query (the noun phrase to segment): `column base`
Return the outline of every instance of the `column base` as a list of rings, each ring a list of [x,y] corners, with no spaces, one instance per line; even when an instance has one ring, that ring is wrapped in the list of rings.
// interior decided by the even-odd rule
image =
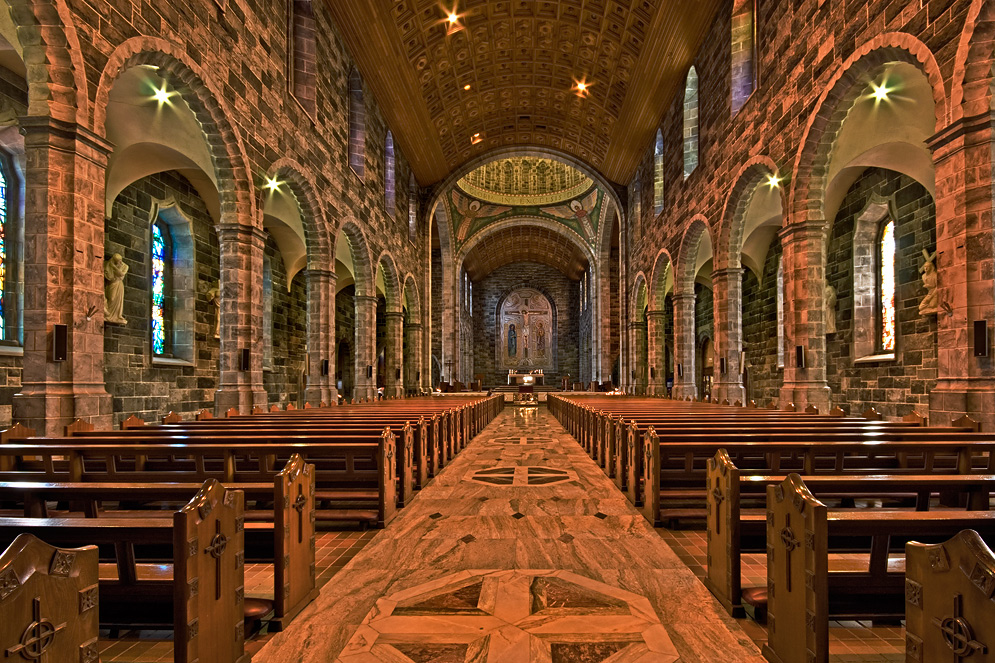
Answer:
[[[697,397],[697,390],[696,385],[683,383],[681,384],[675,384],[673,391],[673,396],[674,400],[686,400],[689,398],[693,398]]]
[[[785,383],[781,388],[779,405],[782,409],[792,402],[798,412],[803,411],[806,407],[813,405],[817,408],[820,414],[827,414],[832,407],[831,400],[831,390],[825,381],[812,381],[810,382],[797,382]],[[762,402],[757,405],[763,408]]]
[[[234,386],[220,389],[215,392],[215,417],[224,417],[226,412],[233,407],[237,408],[240,414],[250,414],[254,407],[268,408],[268,394],[263,390],[255,390],[247,386]]]
[[[953,420],[966,415],[981,423],[981,431],[995,431],[995,378],[976,378],[965,380],[939,380],[936,386],[929,392],[929,417],[928,422],[930,426],[948,426]]]
[[[13,397],[13,421],[34,429],[39,436],[60,437],[65,435],[65,427],[77,418],[93,424],[97,430],[111,430],[113,423],[113,405],[112,396],[106,392],[104,385],[49,384],[25,386],[22,391]]]
[[[713,384],[713,402],[721,404],[724,400],[728,400],[729,404],[731,405],[738,401],[744,404],[746,403],[745,396],[745,389],[742,383],[738,381],[733,381],[729,382],[717,382]]]

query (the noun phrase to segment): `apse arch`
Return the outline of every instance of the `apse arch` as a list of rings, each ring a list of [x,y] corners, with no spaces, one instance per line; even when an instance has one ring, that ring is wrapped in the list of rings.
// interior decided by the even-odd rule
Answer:
[[[885,33],[874,38],[856,50],[836,72],[819,98],[804,130],[794,165],[794,186],[790,198],[793,222],[805,220],[828,223],[835,214],[834,198],[836,206],[859,173],[841,173],[846,165],[839,162],[839,140],[849,117],[860,100],[867,100],[867,91],[871,83],[887,88],[887,79],[879,84],[874,81],[884,72],[887,78],[887,67],[906,66],[917,71],[924,77],[928,95],[932,98],[931,129],[921,138],[927,138],[945,126],[948,108],[943,76],[932,53],[925,44],[907,33]],[[877,129],[884,134],[876,136],[869,143],[873,146],[862,154],[846,155],[860,168],[874,165],[905,173],[932,191],[936,186],[922,171],[926,159],[932,173],[932,161],[925,144],[917,148],[917,156],[910,170],[909,151],[885,155],[873,148],[890,143],[913,143],[909,135],[902,136],[884,126]]]
[[[429,201],[428,209],[434,210],[457,182],[471,172],[488,163],[506,158],[521,157],[547,158],[569,165],[592,179],[613,203],[617,209],[623,209],[620,198],[614,187],[599,171],[583,161],[563,151],[554,148],[522,147],[505,147],[494,148],[475,157],[452,172],[444,180],[433,186]]]
[[[455,259],[456,273],[460,272],[464,265],[465,260],[472,250],[488,238],[500,232],[516,226],[526,225],[539,227],[547,230],[561,237],[583,254],[590,264],[594,264],[595,257],[591,246],[576,232],[560,223],[541,218],[531,217],[515,217],[493,223],[483,230],[473,235],[461,248]]]
[[[232,113],[204,70],[177,45],[154,37],[134,37],[119,45],[108,59],[100,77],[93,109],[93,129],[99,135],[106,138],[110,97],[117,81],[134,67],[140,67],[168,81],[172,92],[186,104],[199,124],[210,162],[210,168],[200,166],[215,185],[220,197],[218,215],[221,223],[233,223],[260,228],[262,219],[259,215],[251,188],[250,171],[243,141],[231,120]],[[108,168],[108,181],[111,176],[111,164]],[[223,218],[230,214],[234,216],[230,219]]]

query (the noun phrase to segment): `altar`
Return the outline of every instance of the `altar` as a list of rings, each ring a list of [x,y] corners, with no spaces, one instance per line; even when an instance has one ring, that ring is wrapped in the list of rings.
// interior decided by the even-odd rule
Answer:
[[[544,385],[544,375],[542,370],[527,372],[521,372],[509,371],[507,385]]]

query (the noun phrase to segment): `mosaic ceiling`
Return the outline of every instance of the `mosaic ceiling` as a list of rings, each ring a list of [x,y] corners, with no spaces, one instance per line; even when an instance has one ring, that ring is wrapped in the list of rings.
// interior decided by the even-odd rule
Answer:
[[[535,157],[515,157],[496,160],[480,166],[459,180],[457,185],[464,193],[483,201],[505,205],[549,205],[562,202],[579,196],[589,190],[594,184],[591,178],[569,165],[552,159]]]
[[[369,87],[373,90],[402,149],[423,187],[437,182],[473,158],[498,147],[527,146],[557,148],[589,164],[615,182],[628,182],[654,133],[666,105],[673,99],[719,4],[718,0],[671,2],[660,0],[465,0],[447,5],[436,0],[367,0],[360,2],[326,1]],[[456,11],[456,23],[445,20],[449,11]],[[589,85],[583,94],[576,89],[581,80]]]

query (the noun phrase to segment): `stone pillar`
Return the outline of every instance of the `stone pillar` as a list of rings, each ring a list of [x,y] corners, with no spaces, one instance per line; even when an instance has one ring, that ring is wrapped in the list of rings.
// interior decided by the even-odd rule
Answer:
[[[824,298],[825,292],[825,244],[826,222],[818,220],[790,224],[779,232],[783,250],[782,262],[784,275],[785,345],[784,380],[780,395],[781,407],[793,402],[799,411],[812,404],[825,414],[831,408],[830,391],[826,379],[826,343]],[[797,365],[795,349],[802,345],[804,357],[804,367]]]
[[[355,298],[356,318],[354,343],[355,353],[354,400],[362,399],[371,400],[376,394],[376,318],[377,298],[373,296],[356,294]]]
[[[674,341],[675,369],[673,397],[678,400],[697,396],[695,362],[695,311],[696,297],[693,293],[685,294],[678,294],[673,295],[674,307]]]
[[[385,396],[392,397],[402,397],[404,393],[404,359],[402,355],[403,343],[403,312],[399,311],[386,313],[385,374]]]
[[[24,298],[23,319],[24,345],[22,389],[13,399],[13,419],[36,430],[39,435],[64,435],[64,426],[79,418],[109,430],[112,420],[112,400],[105,387],[103,345],[104,280],[104,182],[110,144],[81,126],[47,117],[24,117],[18,121],[25,138],[26,164],[26,194],[24,204]],[[52,341],[54,325],[66,325],[68,346],[66,361],[52,361]]]
[[[422,361],[423,353],[423,326],[419,323],[408,323],[404,328],[404,332],[407,336],[408,351],[404,359],[404,382],[406,392],[420,392],[421,386],[425,382],[424,370]]]
[[[991,347],[992,323],[995,307],[993,300],[992,254],[993,192],[993,119],[988,113],[978,116],[959,119],[929,140],[936,166],[936,257],[938,304],[937,323],[938,377],[936,386],[929,392],[929,424],[942,426],[965,414],[981,422],[983,431],[995,431],[995,362]],[[975,357],[973,321],[988,321],[988,356]]]
[[[631,393],[644,396],[647,392],[648,361],[647,356],[647,321],[645,320],[630,322],[629,327],[629,347],[630,351],[629,374]]]
[[[306,274],[308,301],[308,375],[305,396],[306,401],[315,404],[321,402],[332,403],[336,402],[337,392],[334,381],[336,356],[334,340],[334,301],[336,276],[332,271],[308,268]],[[327,373],[323,375],[322,367],[327,360]]]
[[[715,333],[714,346],[715,356],[714,361],[713,400],[720,403],[724,400],[734,403],[738,400],[745,403],[745,390],[743,385],[741,360],[742,352],[742,281],[743,269],[738,267],[716,270],[712,275],[714,306]],[[725,372],[722,371],[722,359],[725,359]]]
[[[647,311],[647,350],[648,364],[650,369],[648,379],[648,394],[653,395],[661,395],[666,393],[665,339],[664,334],[666,319],[666,312],[662,310]]]
[[[217,228],[220,253],[220,368],[219,387],[215,395],[216,415],[220,416],[234,406],[243,414],[249,414],[254,406],[266,407],[268,398],[263,386],[262,356],[263,342],[263,291],[262,282],[265,235],[260,229],[240,224],[223,224]],[[249,350],[249,370],[242,370],[243,350]]]

